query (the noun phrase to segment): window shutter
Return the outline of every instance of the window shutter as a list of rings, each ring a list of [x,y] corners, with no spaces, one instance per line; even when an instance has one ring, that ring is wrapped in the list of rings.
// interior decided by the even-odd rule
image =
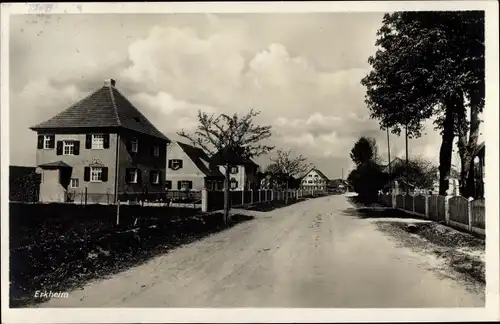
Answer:
[[[167,189],[172,189],[172,181],[167,180],[165,183],[166,190]]]
[[[102,180],[103,182],[107,182],[108,180],[108,167],[103,167],[102,170]]]
[[[177,189],[180,190],[181,188],[182,181],[181,183],[181,181],[177,181]]]
[[[132,144],[131,140],[127,140],[127,144],[126,145],[127,151],[131,151],[132,145]]]
[[[156,173],[152,170],[150,170],[149,175],[149,181],[152,185],[154,181],[154,173]]]
[[[57,144],[56,155],[62,155],[63,151],[63,142],[61,141],[57,141]]]
[[[74,155],[79,155],[80,149],[80,141],[75,141],[74,144]]]
[[[168,168],[170,168],[171,170],[172,166],[172,160],[168,160]]]
[[[179,160],[179,168],[180,170],[183,166],[183,160]]]
[[[85,148],[87,149],[91,149],[92,145],[92,135],[90,134],[86,134],[86,141]]]
[[[131,170],[130,168],[126,168],[125,171],[125,181],[126,183],[130,183],[130,170]]]
[[[89,182],[90,180],[90,167],[85,167],[84,170],[84,180],[85,182]]]
[[[142,183],[142,173],[140,169],[136,169],[137,175],[137,183],[140,183],[138,184]]]
[[[104,134],[103,137],[103,147],[104,149],[108,149],[110,144],[110,135],[108,134]]]
[[[37,148],[38,149],[43,149],[44,139],[44,135],[38,135]]]
[[[158,184],[162,184],[163,182],[162,175],[162,171],[158,171],[158,180],[159,180]]]
[[[193,187],[193,182],[191,181],[188,182],[189,186],[189,189],[192,189]]]
[[[150,155],[153,156],[154,156],[154,149],[155,145],[153,143],[150,147]]]

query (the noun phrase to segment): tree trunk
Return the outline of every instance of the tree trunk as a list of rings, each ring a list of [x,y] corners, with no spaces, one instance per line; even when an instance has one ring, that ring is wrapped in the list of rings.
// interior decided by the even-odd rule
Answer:
[[[447,100],[445,110],[445,117],[443,123],[442,137],[442,141],[440,150],[439,163],[439,195],[446,195],[449,187],[449,176],[451,168],[453,145],[453,141],[455,136],[454,127],[455,123],[454,116],[455,102],[452,100]]]
[[[471,102],[469,130],[464,127],[460,129],[460,132],[458,142],[458,146],[461,163],[460,182],[460,194],[467,198],[474,195],[474,189],[469,180],[470,168],[474,156],[473,156],[477,148],[477,143],[479,135],[479,128],[480,124],[479,113],[479,107]],[[467,131],[469,131],[469,137],[467,142]]]
[[[230,173],[229,164],[226,164],[225,169],[225,177],[224,184],[225,182],[224,189],[224,212],[223,219],[224,225],[227,225],[230,220],[229,212],[230,210],[230,193],[229,186],[230,180],[229,182]]]

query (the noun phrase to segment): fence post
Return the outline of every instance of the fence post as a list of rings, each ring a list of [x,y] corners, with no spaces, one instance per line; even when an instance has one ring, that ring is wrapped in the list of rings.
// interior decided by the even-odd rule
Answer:
[[[243,186],[242,191],[242,205],[246,204],[245,203],[245,189]]]
[[[450,222],[450,214],[449,203],[449,199],[452,197],[447,195],[445,197],[445,222],[448,226]]]
[[[253,204],[254,198],[254,191],[252,188],[250,193],[251,193],[250,205],[251,204]]]
[[[207,212],[208,210],[208,191],[204,188],[205,189],[202,189],[201,193],[202,207],[201,205],[202,212]]]
[[[87,204],[88,190],[87,186],[86,188],[85,186],[85,190],[84,203],[86,207]]]
[[[120,201],[118,198],[117,203],[117,212],[116,225],[119,225],[120,215]]]
[[[429,196],[427,195],[424,196],[425,200],[425,217],[428,218],[429,218]]]
[[[472,231],[472,203],[474,199],[471,197],[469,197],[468,202],[468,213],[467,211],[468,217],[468,229],[471,233]]]
[[[417,196],[413,195],[412,197],[413,199],[412,200],[413,206],[412,207],[412,211],[415,212],[415,197]]]
[[[274,200],[274,190],[271,190],[271,201]]]

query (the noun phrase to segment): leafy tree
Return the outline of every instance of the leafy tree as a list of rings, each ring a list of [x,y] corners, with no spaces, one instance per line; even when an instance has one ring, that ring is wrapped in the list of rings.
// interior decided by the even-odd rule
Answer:
[[[229,198],[229,189],[230,167],[239,164],[243,161],[265,154],[275,148],[271,146],[260,143],[271,136],[271,126],[267,126],[255,125],[252,119],[261,113],[257,111],[251,110],[246,114],[240,117],[236,112],[232,116],[225,114],[221,114],[217,116],[215,114],[209,115],[200,111],[198,113],[198,125],[194,134],[189,134],[182,130],[177,134],[187,139],[195,145],[200,147],[209,153],[212,157],[217,154],[217,164],[224,165],[225,169],[224,202],[224,223],[230,221],[229,211],[230,207]]]
[[[367,89],[366,102],[371,112],[371,118],[379,119],[382,130],[389,128],[395,134],[400,135],[402,129],[406,129],[409,138],[421,136],[424,120],[435,117],[435,127],[441,131],[442,141],[440,152],[440,193],[445,194],[448,188],[448,179],[450,171],[454,137],[459,136],[459,148],[462,161],[461,178],[467,178],[470,158],[476,147],[480,121],[478,117],[484,106],[484,12],[479,11],[429,12],[399,12],[384,15],[383,25],[378,32],[376,44],[379,48],[374,56],[368,59],[373,69],[361,82]],[[468,108],[470,117],[466,118]],[[470,135],[467,141],[467,131]]]
[[[310,168],[310,164],[306,162],[307,158],[301,155],[293,157],[291,150],[286,151],[278,150],[276,158],[271,158],[273,168],[272,173],[274,170],[274,174],[278,182],[285,187],[285,191],[289,189],[290,183],[294,178],[295,176],[303,174]],[[288,194],[285,197],[285,204],[288,200]]]
[[[351,151],[350,156],[354,163],[358,166],[366,162],[371,161],[376,159],[377,155],[377,148],[375,139],[366,137],[361,137],[354,145]]]
[[[417,188],[429,190],[433,189],[435,181],[437,180],[438,167],[428,160],[423,158],[417,157],[418,158],[413,158],[408,161],[408,165],[400,162],[393,165],[391,171],[391,181],[397,180],[401,182],[405,182],[406,184]]]
[[[370,160],[359,165],[349,173],[347,180],[349,184],[353,187],[354,191],[358,193],[359,199],[366,202],[376,201],[378,196],[378,191],[381,190],[388,181],[388,175],[382,171],[382,167],[374,161]]]

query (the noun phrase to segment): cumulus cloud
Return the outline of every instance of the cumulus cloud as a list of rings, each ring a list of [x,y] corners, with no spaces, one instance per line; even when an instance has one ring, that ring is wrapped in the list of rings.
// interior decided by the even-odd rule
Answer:
[[[59,17],[43,27],[43,35],[35,25],[27,25],[26,18],[14,18],[11,28],[11,122],[19,127],[11,127],[11,137],[35,142],[34,134],[26,129],[33,123],[48,118],[102,85],[103,79],[116,78],[118,89],[146,115],[165,134],[174,139],[180,128],[190,132],[196,128],[196,115],[199,110],[209,113],[245,113],[251,108],[262,111],[255,122],[272,125],[274,135],[270,141],[278,148],[293,149],[296,154],[304,154],[330,177],[339,177],[342,169],[346,171],[351,167],[349,151],[360,136],[371,136],[377,138],[380,154],[387,154],[385,132],[380,131],[377,122],[369,119],[364,99],[365,90],[359,82],[369,69],[366,59],[374,53],[375,33],[381,24],[381,13],[369,14],[305,14],[292,16],[285,14],[243,14],[225,15],[203,14],[175,15],[149,15],[129,17],[125,15],[80,15],[75,18]],[[411,141],[412,153],[435,157],[439,148],[439,135],[431,129],[428,137]],[[34,162],[33,150],[11,151],[13,163]],[[404,149],[404,139],[392,137],[391,150],[397,154]],[[260,157],[258,162],[269,163],[268,157]]]

